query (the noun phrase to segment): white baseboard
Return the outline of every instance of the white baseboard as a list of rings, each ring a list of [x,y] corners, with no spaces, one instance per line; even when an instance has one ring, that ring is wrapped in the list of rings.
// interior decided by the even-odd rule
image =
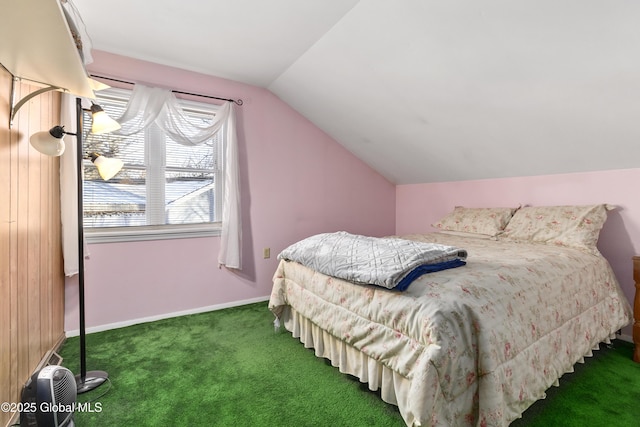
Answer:
[[[629,343],[633,343],[633,341],[632,336],[624,334],[622,334],[617,336],[618,339],[629,342]]]
[[[269,296],[264,296],[245,300],[235,301],[229,303],[219,304],[191,309],[187,310],[134,319],[87,328],[86,333],[93,333],[130,326],[137,324],[145,323],[170,318],[207,312],[240,306],[269,300]],[[66,331],[66,337],[70,337],[79,336],[80,333],[79,329],[77,330]]]

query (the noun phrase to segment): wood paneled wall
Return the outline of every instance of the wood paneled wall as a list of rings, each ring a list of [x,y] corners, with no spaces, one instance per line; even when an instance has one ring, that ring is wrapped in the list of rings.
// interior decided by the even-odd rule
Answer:
[[[30,146],[29,137],[32,133],[50,128],[59,122],[60,93],[49,92],[32,99],[19,110],[11,129],[9,129],[10,99],[12,76],[0,66],[0,402],[19,402],[22,387],[46,352],[64,340],[64,277],[62,263],[59,189],[59,159],[42,155]],[[16,101],[39,88],[20,82],[17,86]],[[5,425],[13,414],[0,412],[0,425]]]

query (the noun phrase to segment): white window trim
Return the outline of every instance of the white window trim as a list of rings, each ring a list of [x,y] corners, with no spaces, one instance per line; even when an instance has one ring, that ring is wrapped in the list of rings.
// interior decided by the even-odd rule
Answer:
[[[99,243],[111,243],[137,241],[166,240],[175,239],[194,238],[218,236],[221,234],[221,222],[201,224],[167,225],[149,226],[119,227],[84,228],[85,241],[90,244]]]
[[[111,243],[179,239],[221,236],[222,222],[213,223],[193,224],[171,224],[124,227],[85,227],[83,232],[86,242],[90,244]],[[197,111],[203,111],[200,103],[187,100],[180,100],[185,107]],[[128,98],[131,91],[126,89],[111,88],[107,89],[118,98],[124,96]],[[219,189],[220,197],[216,197],[216,212],[221,212],[222,194],[222,188]],[[223,168],[219,168],[215,175],[216,183],[221,177]],[[223,144],[218,144],[218,158],[222,159]],[[211,104],[211,110],[206,111],[215,113],[217,109],[215,104]]]

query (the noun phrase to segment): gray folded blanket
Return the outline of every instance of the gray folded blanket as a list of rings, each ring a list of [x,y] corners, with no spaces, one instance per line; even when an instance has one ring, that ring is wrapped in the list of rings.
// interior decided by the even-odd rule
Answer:
[[[297,262],[323,274],[362,284],[371,284],[381,286],[389,289],[406,290],[410,283],[422,274],[465,265],[467,251],[456,247],[410,240],[394,237],[379,238],[352,234],[343,231],[332,233],[325,233],[312,236],[291,245],[279,254],[277,258]]]

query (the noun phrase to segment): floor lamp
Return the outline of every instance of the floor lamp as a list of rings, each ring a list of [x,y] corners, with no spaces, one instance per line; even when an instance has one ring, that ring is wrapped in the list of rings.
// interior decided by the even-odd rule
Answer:
[[[76,375],[77,390],[78,394],[92,390],[106,381],[108,377],[108,373],[104,371],[93,370],[87,372],[86,367],[86,338],[84,280],[85,276],[84,267],[84,249],[83,200],[83,161],[84,157],[83,148],[83,111],[81,98],[76,98],[77,159],[76,168],[77,193],[78,237],[78,284],[80,340],[80,374]],[[120,164],[118,170],[123,166]]]
[[[53,156],[60,156],[64,151],[64,144],[61,139],[65,134],[77,136],[76,174],[77,184],[77,210],[78,222],[77,226],[78,238],[78,283],[80,342],[80,373],[76,375],[77,393],[83,393],[95,389],[108,379],[108,372],[98,370],[86,371],[86,339],[85,304],[84,249],[83,200],[83,161],[85,157],[83,151],[83,115],[82,98],[76,98],[76,133],[66,132],[62,126],[56,126],[47,132],[39,132],[31,136],[30,141],[32,146],[42,153]],[[91,111],[93,120],[91,133],[106,133],[119,129],[120,125],[106,115],[100,106],[92,103]],[[100,175],[104,180],[110,179],[122,168],[123,164],[121,160],[107,158],[93,153],[89,156],[97,168]]]

